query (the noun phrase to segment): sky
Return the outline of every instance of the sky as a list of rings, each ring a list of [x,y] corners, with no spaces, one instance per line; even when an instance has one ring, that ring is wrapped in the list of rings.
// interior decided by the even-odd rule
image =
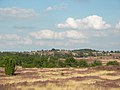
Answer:
[[[29,51],[47,49],[57,48],[58,49],[83,49],[85,48],[101,50],[120,50],[120,0],[0,0],[0,51]]]

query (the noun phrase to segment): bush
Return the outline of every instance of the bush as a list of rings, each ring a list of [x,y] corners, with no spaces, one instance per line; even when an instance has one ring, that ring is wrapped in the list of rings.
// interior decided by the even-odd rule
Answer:
[[[61,68],[62,68],[66,66],[64,62],[60,60],[58,62],[58,67]]]
[[[86,60],[81,60],[79,61],[78,62],[78,66],[81,67],[88,67],[88,64]]]
[[[77,65],[77,61],[72,57],[68,58],[65,60],[65,62],[66,66],[69,67],[76,67]]]
[[[96,59],[93,63],[92,62],[90,66],[94,67],[97,66],[102,66],[102,62],[97,60]]]
[[[14,59],[9,57],[5,57],[4,60],[6,61],[5,64],[5,74],[8,75],[14,75],[15,71],[15,60]]]
[[[108,66],[111,65],[120,65],[119,62],[115,61],[110,61],[109,62],[108,61],[106,65]]]
[[[0,67],[5,67],[5,61],[2,59],[0,59]]]
[[[64,73],[62,71],[61,76],[64,76]]]
[[[22,66],[24,68],[34,68],[34,65],[32,64],[23,63]]]
[[[58,58],[56,57],[50,56],[48,59],[48,63],[47,67],[50,68],[58,67]]]

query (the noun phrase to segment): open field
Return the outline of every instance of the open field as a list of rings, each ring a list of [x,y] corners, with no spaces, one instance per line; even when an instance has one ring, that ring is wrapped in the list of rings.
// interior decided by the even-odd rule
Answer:
[[[17,75],[13,76],[7,76],[4,74],[4,70],[2,67],[0,70],[0,90],[89,90],[120,90],[120,67],[114,66],[115,67],[109,66],[110,67],[102,66],[101,67],[89,68],[39,68],[41,69],[35,68],[22,68],[18,67],[16,72],[15,74]]]

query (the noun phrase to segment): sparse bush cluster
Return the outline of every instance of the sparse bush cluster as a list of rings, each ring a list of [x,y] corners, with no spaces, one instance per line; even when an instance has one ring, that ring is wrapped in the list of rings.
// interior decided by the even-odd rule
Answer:
[[[118,65],[116,66],[120,65],[120,63],[116,61],[109,61],[109,63],[108,61],[106,65],[109,66],[113,65],[111,66],[115,66]]]
[[[96,60],[92,63],[91,64],[92,67],[98,66],[102,66],[102,62],[97,60]]]
[[[42,68],[52,68],[57,67],[55,68],[69,67],[91,67],[100,66],[103,64],[101,63],[103,62],[99,61],[96,60],[89,64],[88,64],[86,60],[80,60],[78,61],[73,58],[74,57],[69,57],[64,60],[59,60],[59,58],[51,56],[39,56],[41,57],[37,57],[33,60],[32,61],[30,65],[30,63],[26,63],[26,65],[24,62],[23,67],[29,68],[33,67]]]
[[[76,67],[77,65],[77,61],[72,57],[68,58],[67,58],[64,63],[65,63],[66,67]]]
[[[86,60],[81,60],[79,61],[78,62],[78,66],[81,67],[88,67],[89,66]]]
[[[72,57],[70,57],[70,56],[63,59],[64,58],[60,58],[56,56],[39,55],[35,55],[21,54],[14,54],[6,53],[2,55],[1,54],[0,61],[0,67],[5,67],[5,73],[8,75],[13,75],[15,71],[15,65],[20,66],[22,66],[24,68],[35,68],[33,67],[40,68],[52,68],[56,67],[54,68],[70,67],[91,67],[102,66],[102,62],[98,60],[96,60],[90,63],[87,62],[87,60],[76,60]],[[120,63],[116,61],[110,61],[106,64],[107,66],[112,65],[120,65]]]

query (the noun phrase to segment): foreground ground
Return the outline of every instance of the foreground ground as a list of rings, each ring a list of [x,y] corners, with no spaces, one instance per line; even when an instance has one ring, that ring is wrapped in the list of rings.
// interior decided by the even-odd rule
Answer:
[[[120,90],[120,67],[116,66],[117,67],[109,66],[101,66],[103,67],[87,68],[39,68],[41,69],[35,68],[17,68],[16,72],[14,76],[6,76],[4,73],[4,69],[2,68],[0,68],[0,90]]]

